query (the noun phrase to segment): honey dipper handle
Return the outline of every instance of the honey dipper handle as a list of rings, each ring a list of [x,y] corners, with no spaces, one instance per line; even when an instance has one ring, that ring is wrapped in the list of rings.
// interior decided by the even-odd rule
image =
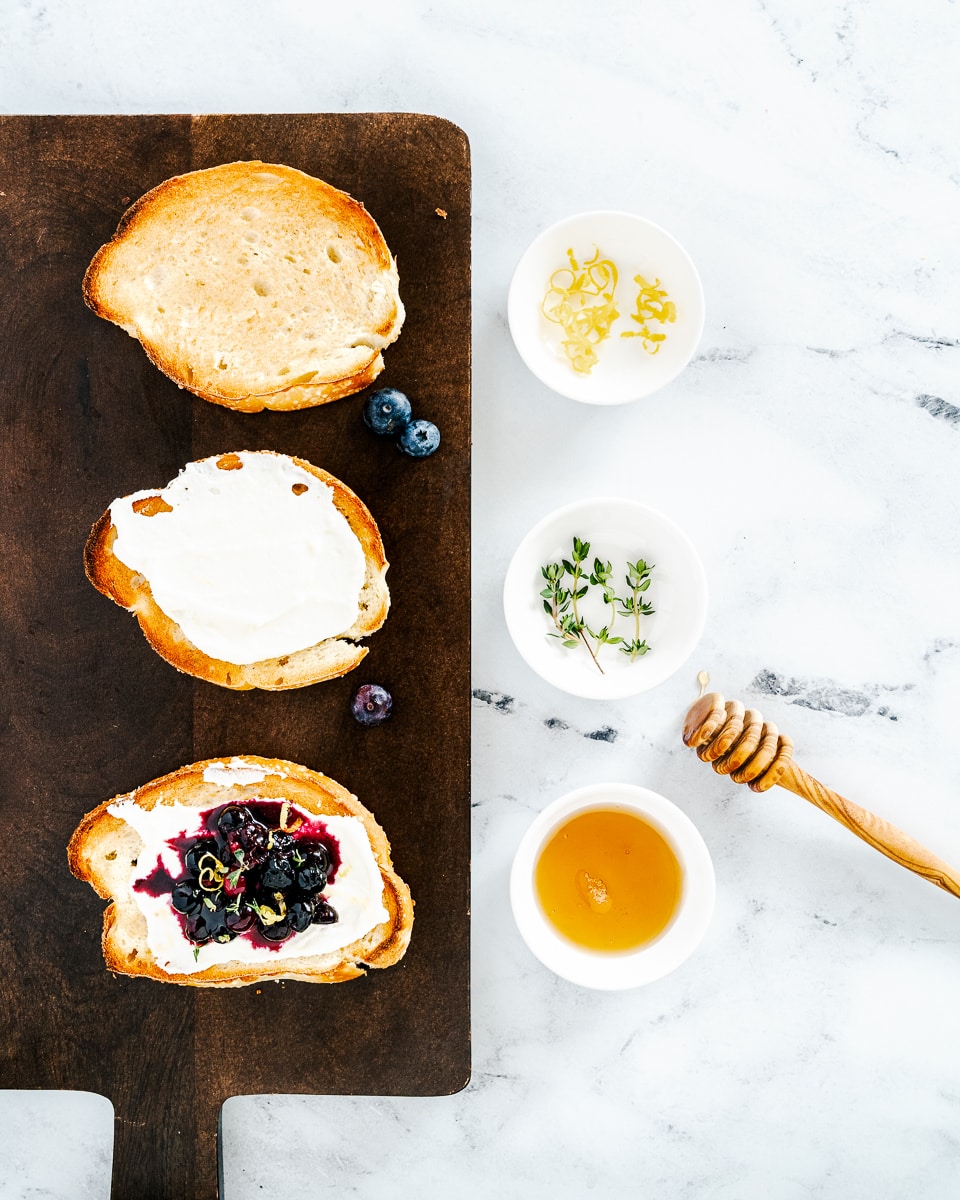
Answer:
[[[895,862],[916,873],[955,896],[960,897],[960,874],[917,841],[890,823],[855,804],[828,788],[791,761],[778,781],[779,785],[803,797],[841,823],[863,840]]]

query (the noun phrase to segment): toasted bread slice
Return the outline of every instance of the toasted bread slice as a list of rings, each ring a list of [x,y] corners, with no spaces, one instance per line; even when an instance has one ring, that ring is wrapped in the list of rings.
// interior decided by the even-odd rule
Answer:
[[[83,553],[86,572],[94,587],[134,614],[152,648],[180,671],[234,690],[287,690],[339,677],[356,667],[369,651],[359,642],[381,627],[387,616],[390,599],[385,577],[388,565],[377,524],[364,503],[340,480],[306,461],[268,451],[230,453],[191,463],[167,487],[116,500],[94,525]],[[321,504],[322,492],[330,496],[329,512],[347,542],[355,560],[355,606],[345,605],[347,627],[329,630],[308,645],[298,645],[283,627],[277,652],[232,655],[219,647],[244,644],[244,630],[255,636],[263,615],[276,617],[274,595],[265,595],[244,614],[235,612],[231,597],[244,598],[259,587],[283,592],[285,565],[292,571],[290,593],[303,599],[298,587],[325,588],[325,526],[309,517],[289,545],[288,564],[278,560],[280,546],[302,503]],[[194,588],[193,569],[206,626],[190,625],[190,611],[174,606],[185,602],[182,588],[163,608],[153,592],[166,596],[165,577],[150,579],[143,547],[118,545],[118,524],[163,523],[172,512],[181,525],[168,551],[194,554],[178,567],[184,588]],[[295,613],[306,622],[297,628],[323,629],[319,595],[313,610],[303,602]],[[209,540],[190,547],[183,536],[184,522],[191,531],[193,511],[198,510],[197,529],[210,527]],[[219,508],[210,516],[200,514],[204,489],[217,491]],[[223,624],[241,640],[232,642],[216,628],[222,614]],[[304,583],[296,572],[312,562],[314,574]],[[236,521],[229,523],[232,503],[237,505]],[[228,594],[207,593],[223,584]],[[202,486],[189,482],[199,475]],[[238,490],[242,477],[250,482]],[[152,530],[162,536],[162,524]]]
[[[393,869],[389,841],[371,812],[339,783],[293,762],[252,756],[196,762],[99,805],[83,818],[68,844],[68,862],[75,877],[89,882],[100,896],[111,901],[104,914],[102,948],[109,971],[191,986],[234,987],[270,979],[291,979],[322,983],[342,982],[363,975],[365,967],[384,968],[400,961],[410,941],[414,907],[408,887]],[[239,935],[227,944],[193,945],[167,894],[148,896],[143,887],[164,865],[172,876],[183,852],[170,848],[168,837],[212,827],[210,814],[226,805],[252,805],[287,803],[289,824],[303,817],[333,822],[352,817],[354,860],[343,839],[339,842],[341,861],[335,881],[323,891],[339,911],[339,922],[318,933],[316,924],[270,947],[254,937]],[[362,926],[372,919],[377,923],[345,944],[317,952],[317,943],[334,943]],[[338,882],[352,870],[362,875],[362,881],[337,896]],[[361,843],[366,838],[374,867],[360,862],[370,857]],[[383,886],[379,902],[370,893]],[[141,830],[153,829],[146,842]],[[351,898],[359,913],[350,911]]]
[[[126,211],[112,240],[98,251],[84,275],[83,295],[94,312],[118,325],[140,341],[151,360],[178,385],[210,401],[245,412],[297,409],[321,404],[352,394],[373,381],[383,368],[381,351],[398,337],[404,318],[396,266],[379,228],[361,204],[331,185],[290,167],[253,161],[231,163],[171,178],[151,190]]]

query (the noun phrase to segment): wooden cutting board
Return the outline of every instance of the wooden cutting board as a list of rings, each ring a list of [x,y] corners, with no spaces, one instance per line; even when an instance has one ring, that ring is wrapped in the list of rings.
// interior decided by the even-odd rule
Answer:
[[[225,1097],[259,1093],[440,1095],[456,1092],[469,1078],[470,167],[466,135],[446,120],[412,113],[224,116],[0,117],[0,538],[2,803],[0,945],[2,1087],[87,1089],[106,1095],[116,1107],[114,1200],[209,1200],[217,1194],[217,1113]],[[361,395],[301,413],[240,415],[181,392],[149,363],[137,342],[85,309],[79,289],[85,268],[131,201],[170,175],[248,157],[288,164],[325,179],[364,201],[397,258],[408,319],[376,385],[399,386],[442,431],[442,446],[431,459],[411,460],[363,427]],[[81,816],[101,801],[193,760],[240,753],[285,757],[326,772],[356,793],[375,813],[392,842],[395,864],[416,897],[416,918],[410,950],[400,965],[344,985],[273,984],[226,991],[191,989],[110,975],[98,945],[104,904],[66,869],[65,844]],[[94,590],[83,576],[82,549],[91,526],[116,495],[165,484],[191,459],[241,449],[272,449],[301,456],[339,476],[367,502],[380,526],[390,561],[391,613],[360,669],[340,680],[286,693],[234,693],[180,675],[151,651],[133,619]],[[394,716],[383,726],[364,730],[349,714],[350,695],[364,681],[382,682],[395,696]]]

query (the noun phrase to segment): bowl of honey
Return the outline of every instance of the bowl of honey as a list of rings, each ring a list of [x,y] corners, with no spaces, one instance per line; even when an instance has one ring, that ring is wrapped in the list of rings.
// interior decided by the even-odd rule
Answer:
[[[698,948],[711,922],[715,900],[715,877],[710,854],[696,826],[677,805],[649,789],[625,783],[599,783],[572,791],[549,804],[530,825],[517,848],[510,877],[510,901],[521,937],[540,962],[561,977],[581,986],[604,990],[628,989],[651,983],[678,968]]]

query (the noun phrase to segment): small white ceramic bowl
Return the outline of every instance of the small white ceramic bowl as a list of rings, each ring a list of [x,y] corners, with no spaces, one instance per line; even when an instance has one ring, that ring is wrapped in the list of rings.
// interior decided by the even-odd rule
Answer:
[[[675,970],[697,949],[707,931],[713,915],[716,889],[714,870],[707,846],[691,820],[675,805],[661,795],[642,787],[621,783],[599,783],[573,791],[549,804],[530,825],[516,852],[510,878],[510,902],[521,937],[538,960],[557,975],[580,986],[603,990],[624,990],[648,984]],[[678,858],[683,875],[679,907],[666,929],[653,941],[637,949],[620,953],[593,951],[578,946],[559,933],[545,915],[535,892],[534,877],[537,861],[550,835],[575,814],[597,808],[618,809],[638,814],[662,834]]]
[[[514,554],[505,576],[503,600],[506,625],[519,654],[540,677],[567,693],[590,699],[620,699],[647,691],[670,677],[687,661],[701,637],[707,614],[708,591],[704,569],[694,546],[680,528],[660,512],[635,500],[595,497],[565,505],[542,519],[525,537]],[[595,557],[612,563],[618,596],[625,593],[626,563],[642,558],[653,567],[650,586],[643,598],[653,604],[655,613],[641,617],[641,637],[647,641],[651,650],[632,661],[614,645],[603,646],[598,655],[602,674],[582,645],[569,650],[552,633],[555,628],[544,608],[542,566],[570,557],[574,536],[592,544],[585,566],[592,567]],[[601,628],[608,618],[597,587],[590,589],[584,614],[592,628]],[[615,616],[611,633],[633,635],[632,618]]]
[[[647,397],[672,382],[689,363],[699,343],[704,325],[704,293],[698,273],[685,249],[661,227],[637,215],[616,211],[593,211],[569,217],[544,230],[525,251],[515,270],[508,294],[508,322],[517,351],[530,370],[548,387],[567,398],[598,405],[618,405]],[[589,374],[578,373],[571,366],[561,346],[562,328],[545,317],[541,308],[554,271],[567,267],[571,248],[581,266],[596,250],[616,264],[619,276],[615,299],[620,315],[607,338],[597,346],[598,360]],[[639,329],[630,314],[635,312],[638,287],[633,278],[639,274],[651,283],[658,279],[676,306],[676,322],[652,326],[668,335],[655,355],[645,352],[639,337],[622,338],[620,333]]]

